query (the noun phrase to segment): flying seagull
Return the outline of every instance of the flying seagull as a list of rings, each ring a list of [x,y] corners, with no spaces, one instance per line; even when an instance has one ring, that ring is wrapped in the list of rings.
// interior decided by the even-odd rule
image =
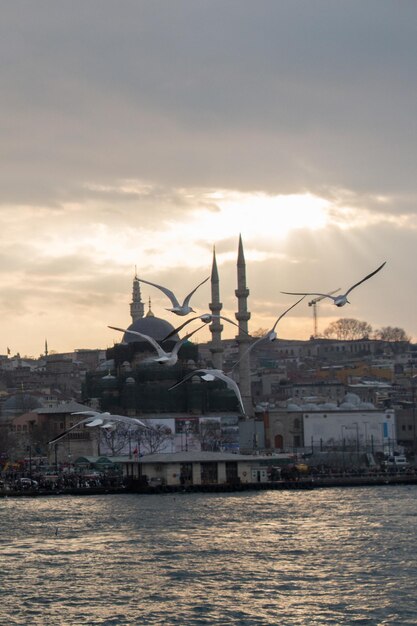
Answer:
[[[189,314],[191,312],[195,312],[194,309],[189,306],[189,303],[192,296],[199,287],[209,280],[210,277],[208,277],[196,286],[185,298],[182,304],[182,306],[172,291],[167,288],[149,281],[142,279],[137,278],[139,281],[155,287],[159,289],[170,299],[172,304],[172,308],[166,309],[180,316],[184,316]]]
[[[211,323],[215,319],[222,319],[234,325],[238,328],[240,328],[238,324],[232,320],[224,316],[215,314],[206,313],[199,316],[192,317],[173,330],[166,336],[162,340],[162,342],[166,341],[172,336],[177,333],[188,324],[194,320],[199,319],[206,324]],[[245,330],[245,334],[247,334]]]
[[[356,283],[347,290],[346,293],[337,296],[333,296],[328,293],[328,294],[313,292],[280,292],[282,293],[292,295],[308,295],[321,296],[326,297],[332,299],[334,304],[338,307],[343,307],[346,303],[350,303],[347,297],[350,292],[355,288],[373,276],[383,268],[386,263],[385,261],[375,270]]]
[[[278,323],[287,313],[302,301],[306,297],[304,295],[288,308],[278,317],[273,326],[268,332],[260,337],[248,347],[239,360],[235,362],[231,370],[232,372],[238,364],[246,355],[249,352],[260,342],[266,340],[271,342],[276,340],[277,334],[275,330]]]
[[[169,366],[175,365],[178,360],[178,352],[181,347],[190,337],[204,326],[203,324],[196,329],[184,336],[183,338],[176,342],[171,352],[166,352],[154,338],[148,335],[135,331],[111,326],[107,326],[112,329],[137,336],[149,342],[156,351],[158,356],[151,358],[151,361],[164,365]]]
[[[114,427],[116,422],[121,422],[130,425],[144,428],[148,428],[143,422],[136,418],[118,415],[114,415],[107,412],[102,413],[95,411],[90,411],[89,410],[71,413],[71,415],[85,415],[86,417],[82,419],[65,431],[52,439],[47,443],[52,445],[56,443],[74,429],[84,424],[89,427],[99,427],[105,429],[109,429]]]
[[[211,381],[218,379],[226,383],[227,387],[233,391],[237,398],[242,415],[247,416],[244,407],[243,402],[239,388],[236,382],[222,370],[216,369],[197,369],[188,374],[180,381],[169,388],[169,391],[175,388],[186,381],[197,375],[205,381]]]

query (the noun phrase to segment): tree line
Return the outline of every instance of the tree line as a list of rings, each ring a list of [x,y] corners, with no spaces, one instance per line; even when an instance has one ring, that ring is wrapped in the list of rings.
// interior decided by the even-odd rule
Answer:
[[[323,338],[342,340],[350,340],[371,339],[380,340],[388,342],[410,342],[411,338],[407,334],[402,328],[389,326],[374,330],[369,323],[352,318],[341,318],[331,323],[322,333]]]

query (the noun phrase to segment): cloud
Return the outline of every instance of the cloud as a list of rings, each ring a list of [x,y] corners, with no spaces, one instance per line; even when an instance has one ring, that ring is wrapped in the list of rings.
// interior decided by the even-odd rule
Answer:
[[[49,2],[39,2],[35,7],[17,2],[5,9],[1,41],[3,90],[6,94],[0,112],[8,122],[3,134],[5,188],[22,200],[22,185],[17,184],[22,173],[40,199],[73,189],[74,181],[94,180],[102,183],[124,177],[163,181],[170,186],[212,186],[280,192],[316,191],[324,184],[378,193],[414,192],[411,174],[416,151],[414,113],[416,106],[416,27],[412,8],[404,6],[399,12],[395,3],[350,3],[342,7],[330,1],[306,2],[264,2],[261,10],[250,2],[176,2],[170,7],[166,3],[124,2],[122,9],[113,2],[90,2],[87,6],[78,0],[55,7]]]
[[[253,326],[270,327],[288,301],[279,291],[310,286],[329,289],[347,286],[387,258],[387,267],[370,286],[357,292],[349,314],[377,325],[400,325],[416,337],[413,292],[417,195],[414,170],[417,154],[415,114],[417,95],[417,28],[413,4],[362,2],[336,3],[332,0],[265,0],[261,5],[248,0],[177,0],[173,2],[125,0],[122,5],[111,0],[15,2],[3,6],[0,41],[2,95],[0,106],[2,141],[0,147],[0,307],[4,314],[3,343],[12,335],[34,346],[34,334],[50,332],[58,350],[75,342],[100,345],[107,322],[128,322],[133,268],[142,276],[186,293],[210,271],[212,249],[215,244],[221,280],[221,298],[231,316],[236,307],[236,252],[239,232],[244,236]],[[282,327],[300,336],[309,336],[311,310],[300,305]],[[320,209],[313,227],[311,203],[297,223],[295,198],[316,200]],[[145,288],[142,293],[162,316],[166,303],[158,290]],[[208,286],[195,294],[197,308],[207,310]],[[319,307],[322,320],[334,318],[335,310],[324,304]]]

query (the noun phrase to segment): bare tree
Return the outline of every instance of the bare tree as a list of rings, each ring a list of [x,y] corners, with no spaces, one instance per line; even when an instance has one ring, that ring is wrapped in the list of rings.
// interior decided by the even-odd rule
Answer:
[[[390,342],[410,342],[411,339],[402,328],[396,327],[387,326],[376,330],[373,335],[374,338],[380,340]]]
[[[100,429],[99,431],[100,441],[104,443],[107,448],[110,449],[112,455],[116,456],[126,450],[126,448],[129,444],[130,441],[135,441],[135,434],[136,429],[133,429],[128,425],[120,423],[113,429]]]
[[[331,323],[324,331],[322,335],[326,338],[334,338],[340,340],[355,340],[368,338],[372,332],[372,326],[366,322],[361,321],[351,318],[342,318]]]
[[[222,437],[220,422],[219,420],[209,419],[200,420],[199,427],[199,438],[202,450],[210,451],[214,451],[219,450],[220,445]]]
[[[236,436],[235,432],[230,432],[230,428],[224,427],[219,419],[208,418],[204,418],[199,420],[199,439],[201,446],[201,450],[210,451],[217,451],[226,448],[231,444],[234,444],[236,440]]]
[[[168,442],[173,441],[173,434],[171,428],[170,428],[164,424],[149,424],[149,428],[137,430],[137,441],[140,447],[140,452],[147,454],[154,454],[166,448]]]
[[[260,327],[252,333],[252,337],[260,338],[267,334],[269,329],[267,329]]]

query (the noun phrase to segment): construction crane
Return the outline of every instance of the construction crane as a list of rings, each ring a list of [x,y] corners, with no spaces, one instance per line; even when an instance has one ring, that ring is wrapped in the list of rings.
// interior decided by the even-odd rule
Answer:
[[[314,331],[313,338],[316,338],[318,333],[318,326],[317,307],[317,303],[321,301],[323,299],[328,295],[332,295],[341,290],[338,287],[337,289],[325,295],[322,295],[312,300],[308,303],[308,306],[312,306],[313,308],[313,313]]]

